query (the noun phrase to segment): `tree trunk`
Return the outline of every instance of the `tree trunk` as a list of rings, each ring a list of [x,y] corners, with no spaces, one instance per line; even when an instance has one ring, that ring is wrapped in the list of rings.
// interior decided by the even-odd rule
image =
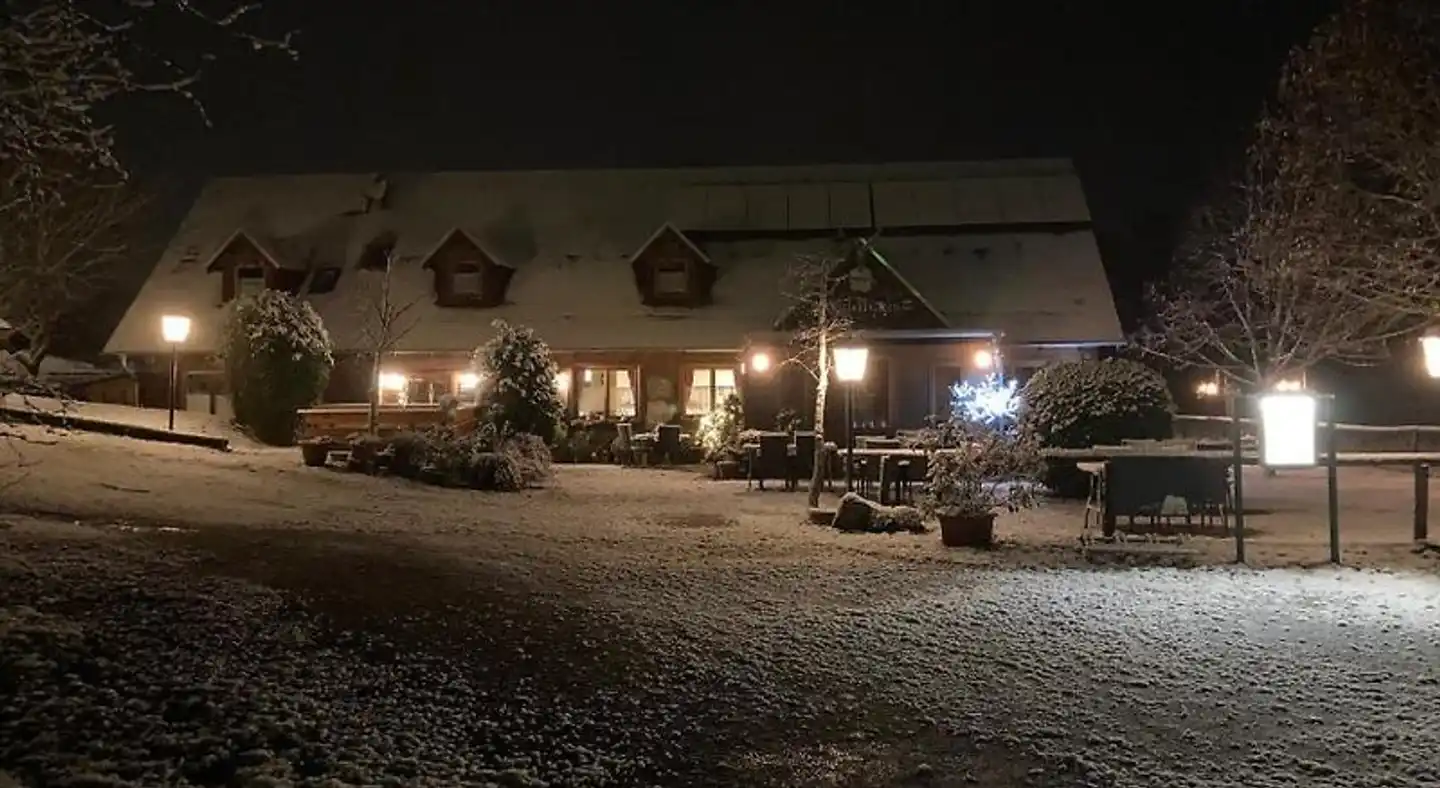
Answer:
[[[828,388],[828,366],[821,363],[821,375],[817,384],[814,452],[812,474],[809,485],[808,496],[808,506],[813,509],[819,506],[821,483],[828,466],[830,457],[825,447],[824,418]]]
[[[368,392],[367,433],[373,435],[378,433],[379,404],[380,400],[379,379],[381,364],[381,353],[373,353]]]

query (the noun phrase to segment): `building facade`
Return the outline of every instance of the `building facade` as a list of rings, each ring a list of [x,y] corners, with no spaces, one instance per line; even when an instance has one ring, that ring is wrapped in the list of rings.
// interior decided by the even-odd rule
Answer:
[[[162,405],[168,396],[169,348],[158,331],[162,314],[190,316],[193,328],[180,352],[185,403],[224,413],[226,394],[214,353],[229,303],[261,288],[281,289],[309,300],[323,318],[341,359],[326,397],[330,401],[364,400],[381,293],[406,310],[379,382],[386,402],[426,402],[475,386],[469,354],[493,334],[496,319],[532,328],[553,347],[570,411],[662,423],[703,415],[739,391],[759,426],[776,410],[806,407],[814,381],[791,359],[793,334],[804,327],[795,297],[807,292],[796,273],[826,264],[836,304],[855,317],[854,333],[871,348],[871,365],[854,396],[858,420],[886,427],[913,426],[946,408],[950,383],[1004,365],[1009,373],[1120,344],[1121,332],[1079,179],[1067,161],[1018,161],[750,168],[446,173],[406,175],[304,175],[216,179],[207,185],[105,348],[139,372],[141,402]]]

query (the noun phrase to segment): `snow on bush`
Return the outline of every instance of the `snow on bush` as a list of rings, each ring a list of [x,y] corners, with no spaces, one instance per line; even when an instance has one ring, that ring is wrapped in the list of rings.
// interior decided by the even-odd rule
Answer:
[[[721,408],[705,415],[700,421],[697,431],[697,436],[707,461],[714,462],[731,458],[738,454],[741,443],[740,438],[743,421],[743,410],[741,401],[737,394],[730,394],[726,398]]]
[[[1046,447],[1073,448],[1118,444],[1127,439],[1163,439],[1171,437],[1175,404],[1161,375],[1139,362],[1122,359],[1061,363],[1041,370],[1022,389],[1020,423]],[[1045,482],[1061,495],[1083,496],[1088,488],[1088,478],[1076,469],[1074,463],[1050,462]]]
[[[481,420],[494,424],[502,434],[527,433],[541,437],[547,444],[555,440],[563,408],[557,388],[557,368],[551,357],[549,347],[528,328],[512,326],[501,319],[491,323],[496,329],[496,335],[473,353],[473,362],[482,379],[477,414]]]
[[[308,303],[281,291],[267,290],[235,302],[222,329],[221,354],[237,423],[249,428],[260,441],[284,446],[293,442],[299,409],[313,405],[323,393],[334,365],[333,346],[318,314]]]
[[[991,427],[1000,428],[1010,425],[1017,416],[1020,404],[1017,383],[998,374],[990,374],[978,382],[962,381],[951,385],[951,416]]]

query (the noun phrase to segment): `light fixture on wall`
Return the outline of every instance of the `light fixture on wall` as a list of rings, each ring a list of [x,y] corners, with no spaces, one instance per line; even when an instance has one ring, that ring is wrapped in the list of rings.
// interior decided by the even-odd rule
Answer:
[[[409,379],[403,373],[383,371],[379,373],[377,380],[378,388],[382,391],[389,391],[393,392],[402,391],[406,388]]]
[[[764,352],[756,352],[751,355],[747,371],[759,374],[763,374],[769,371],[772,364],[770,356]]]
[[[987,348],[982,348],[975,351],[973,355],[973,360],[974,366],[978,369],[988,371],[995,365],[995,353],[991,350]]]
[[[561,396],[567,395],[572,385],[572,374],[570,370],[567,369],[558,371],[555,378],[557,391]]]
[[[472,393],[478,388],[480,381],[480,374],[473,372],[464,372],[457,375],[456,381],[458,390],[462,393]]]

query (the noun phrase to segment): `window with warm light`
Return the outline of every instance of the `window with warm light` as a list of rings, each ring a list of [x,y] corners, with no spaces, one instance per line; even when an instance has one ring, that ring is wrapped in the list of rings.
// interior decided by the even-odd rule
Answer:
[[[580,414],[600,414],[611,417],[628,417],[636,415],[636,405],[632,371],[625,369],[610,369],[589,367],[581,370],[579,385],[575,385],[577,409]]]
[[[685,412],[692,415],[705,415],[720,409],[727,398],[737,392],[735,371],[731,368],[703,368],[692,370]]]

